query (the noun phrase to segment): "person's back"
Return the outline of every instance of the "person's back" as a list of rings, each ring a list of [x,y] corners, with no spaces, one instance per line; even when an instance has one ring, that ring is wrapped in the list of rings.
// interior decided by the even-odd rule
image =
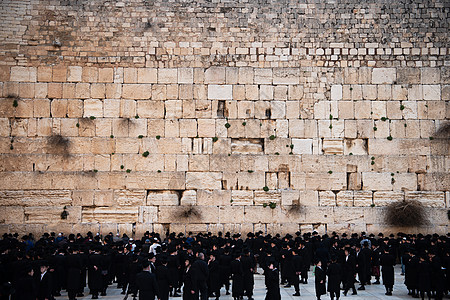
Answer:
[[[158,288],[156,280],[156,276],[150,272],[150,266],[148,261],[145,261],[142,266],[144,270],[136,275],[136,285],[139,292],[138,294],[140,300],[153,300],[159,295]]]

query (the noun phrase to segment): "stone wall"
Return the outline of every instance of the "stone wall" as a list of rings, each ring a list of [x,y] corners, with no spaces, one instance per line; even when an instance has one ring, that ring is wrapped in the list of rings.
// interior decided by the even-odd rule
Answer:
[[[298,230],[393,232],[448,232],[447,211],[450,205],[450,181],[449,120],[450,116],[449,7],[447,1],[301,1],[199,1],[131,0],[122,2],[93,0],[20,0],[0,2],[0,195],[0,232],[87,231],[141,233],[147,230],[160,232],[171,231],[294,232]],[[420,200],[427,208],[429,224],[423,227],[395,228],[386,225],[383,219],[386,205],[397,200]],[[64,208],[69,213],[67,219],[60,219]]]

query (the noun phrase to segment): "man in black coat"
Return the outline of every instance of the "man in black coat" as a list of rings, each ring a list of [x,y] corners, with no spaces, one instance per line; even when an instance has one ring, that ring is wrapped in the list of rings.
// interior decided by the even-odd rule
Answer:
[[[385,295],[391,296],[392,294],[393,287],[394,283],[394,271],[395,259],[393,255],[389,253],[390,248],[385,248],[384,250],[384,254],[381,255],[380,260],[382,274],[383,284],[385,287],[386,291]]]
[[[207,280],[209,275],[209,271],[207,263],[205,261],[205,257],[203,252],[199,252],[198,254],[197,252],[197,259],[192,265],[192,269],[194,273],[194,274],[200,294],[200,299],[203,300],[207,300],[208,298],[208,293]]]
[[[100,254],[100,248],[95,248],[93,253],[89,256],[88,269],[88,284],[92,295],[92,299],[98,299],[98,295],[101,290],[103,286],[102,277],[102,257]]]
[[[169,298],[170,286],[171,279],[170,281],[170,276],[169,271],[167,267],[167,258],[165,257],[161,259],[160,264],[156,266],[156,278],[159,291],[159,296],[161,300],[168,300]]]
[[[321,265],[321,261],[316,262],[315,273],[315,288],[317,300],[321,300],[320,299],[321,296],[326,294],[326,274]]]
[[[159,294],[158,287],[155,274],[150,273],[150,266],[148,261],[145,261],[142,263],[143,271],[137,274],[136,278],[136,282],[139,293],[139,300],[154,300],[157,296],[159,300]]]
[[[333,300],[336,296],[336,300],[339,300],[340,296],[340,285],[341,281],[342,271],[341,265],[337,263],[337,259],[334,255],[331,259],[331,263],[328,268],[327,270],[328,280],[328,292],[331,292],[330,293],[331,300]]]
[[[243,298],[244,293],[243,274],[243,268],[241,260],[241,255],[239,254],[235,254],[235,258],[231,263],[232,286],[232,295],[233,299],[238,300],[244,299]]]
[[[69,254],[66,258],[67,276],[67,289],[69,300],[75,300],[77,291],[79,291],[81,275],[81,260],[77,253],[74,253],[73,249],[69,248],[68,250]]]
[[[220,296],[220,291],[221,285],[220,276],[219,263],[217,259],[217,255],[214,251],[210,253],[210,257],[208,261],[209,276],[208,281],[208,288],[209,296],[211,297],[215,296],[216,300],[218,300]]]
[[[344,286],[344,296],[346,296],[350,287],[352,290],[352,295],[356,295],[357,293],[355,286],[356,266],[356,260],[354,256],[350,254],[350,248],[346,248],[344,251],[345,255],[345,258],[343,266]]]
[[[52,284],[50,274],[48,271],[49,267],[49,264],[45,261],[44,260],[41,264],[40,269],[41,272],[39,281],[37,287],[37,294],[36,299],[39,300],[51,300],[52,298]]]
[[[294,273],[292,275],[293,277],[289,280],[291,281],[293,286],[294,286],[295,292],[292,296],[300,296],[300,292],[299,285],[300,282],[299,277],[301,275],[303,268],[303,263],[304,265],[303,258],[297,253],[301,250],[293,250],[292,253],[292,261]]]
[[[243,281],[245,294],[248,298],[250,300],[254,299],[253,298],[254,278],[254,273],[256,269],[256,261],[252,254],[251,254],[249,249],[244,249],[243,251],[243,255],[241,258],[242,265],[243,269]]]
[[[280,288],[279,283],[279,272],[277,268],[275,267],[273,263],[269,263],[269,264],[265,270],[264,274],[265,276],[265,282],[267,289],[265,300],[281,300]]]

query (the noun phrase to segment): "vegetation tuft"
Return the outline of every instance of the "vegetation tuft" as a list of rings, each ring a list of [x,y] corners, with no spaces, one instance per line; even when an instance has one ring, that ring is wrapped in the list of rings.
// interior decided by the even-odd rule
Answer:
[[[388,205],[386,209],[385,220],[387,224],[395,226],[408,227],[418,226],[428,224],[425,209],[419,201],[415,200],[404,200],[392,203]]]

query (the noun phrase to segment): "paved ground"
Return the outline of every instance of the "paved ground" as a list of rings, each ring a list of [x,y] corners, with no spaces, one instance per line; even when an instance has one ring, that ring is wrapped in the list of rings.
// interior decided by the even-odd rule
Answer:
[[[385,296],[385,290],[383,285],[373,285],[367,286],[365,291],[358,291],[358,295],[351,296],[351,292],[345,297],[341,294],[341,299],[358,300],[362,299],[366,300],[381,299],[388,299],[392,300],[403,299],[414,299],[407,295],[407,290],[404,284],[404,276],[400,276],[400,268],[398,265],[395,269],[395,284],[393,294],[393,296]],[[314,280],[312,273],[310,271],[308,284],[301,284],[300,289],[301,297],[293,297],[294,288],[285,288],[281,286],[281,293],[282,299],[312,300],[316,299],[315,295]],[[255,283],[254,296],[255,300],[264,300],[265,294],[264,277],[261,275],[255,275]],[[108,295],[103,297],[99,296],[99,299],[104,300],[123,300],[123,295],[120,294],[121,290],[115,288],[115,285],[108,287],[107,294]],[[222,288],[220,299],[227,300],[232,300],[232,296],[225,296],[225,290]],[[57,297],[57,299],[67,299],[67,294],[63,293],[61,297]],[[325,300],[330,299],[329,295],[325,295],[320,298]],[[90,295],[80,299],[90,299]],[[180,298],[169,298],[172,299],[182,299]],[[132,297],[127,299],[132,300]]]

